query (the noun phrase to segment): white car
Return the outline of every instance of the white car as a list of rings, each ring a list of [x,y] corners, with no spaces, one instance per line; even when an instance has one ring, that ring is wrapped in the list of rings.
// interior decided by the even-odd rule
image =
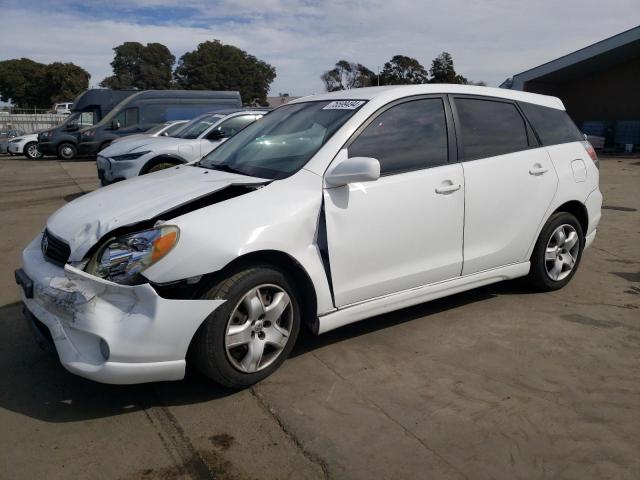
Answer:
[[[289,354],[303,324],[318,334],[373,316],[495,282],[526,276],[538,290],[556,290],[567,284],[577,270],[584,249],[594,240],[602,209],[597,157],[556,98],[509,90],[472,86],[434,84],[354,89],[298,99],[276,109],[192,165],[184,165],[116,184],[83,196],[61,208],[48,219],[45,230],[23,251],[23,268],[15,272],[29,320],[54,343],[63,366],[72,372],[97,381],[120,384],[182,379],[189,359],[208,377],[229,387],[244,388],[274,373]]]
[[[73,102],[64,102],[62,103],[58,103],[54,104],[53,110],[55,114],[69,115],[71,114],[71,110],[73,106]]]
[[[110,146],[115,143],[130,142],[132,141],[137,142],[141,140],[163,136],[164,137],[171,137],[178,133],[190,120],[175,120],[173,121],[168,121],[154,126],[143,133],[120,137],[111,141]]]
[[[151,137],[135,138],[128,141],[126,136],[121,142],[115,142],[98,153],[97,162],[98,175],[103,186],[119,181],[198,160],[246,126],[263,116],[267,110],[256,110],[236,109],[220,111],[199,116],[185,125],[173,137]]]
[[[38,148],[38,133],[34,134],[29,134],[14,138],[10,140],[7,145],[8,154],[16,155],[23,155],[30,159],[39,159],[43,157],[43,155]]]

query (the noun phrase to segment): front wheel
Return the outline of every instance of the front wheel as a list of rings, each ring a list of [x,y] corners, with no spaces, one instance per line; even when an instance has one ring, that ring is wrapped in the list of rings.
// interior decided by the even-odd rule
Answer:
[[[37,159],[43,158],[43,154],[39,151],[38,147],[37,142],[30,142],[25,145],[23,150],[24,154],[25,157],[32,160]]]
[[[76,157],[77,153],[77,149],[74,144],[65,142],[59,145],[57,150],[58,154],[58,158],[64,160],[70,160]]]
[[[222,299],[227,300],[208,317],[198,331],[192,345],[192,358],[197,368],[205,375],[222,385],[232,388],[243,388],[253,385],[273,373],[285,360],[293,348],[300,328],[301,318],[299,302],[295,291],[283,273],[270,266],[262,266],[239,271],[207,291],[202,298],[211,299]]]
[[[551,216],[543,228],[537,241],[531,259],[531,267],[528,279],[538,289],[544,291],[552,291],[562,288],[569,282],[577,270],[580,262],[585,242],[582,228],[580,223],[574,215],[566,212],[558,212]]]

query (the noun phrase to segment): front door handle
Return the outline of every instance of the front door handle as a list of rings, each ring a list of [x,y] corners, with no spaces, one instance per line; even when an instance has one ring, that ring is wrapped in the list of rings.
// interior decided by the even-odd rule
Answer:
[[[547,172],[549,170],[548,169],[541,166],[542,165],[536,164],[538,165],[534,165],[529,171],[529,174],[534,176],[541,175]]]
[[[460,189],[461,188],[461,184],[448,184],[450,185],[446,185],[436,188],[435,191],[438,194],[445,194],[454,192]]]

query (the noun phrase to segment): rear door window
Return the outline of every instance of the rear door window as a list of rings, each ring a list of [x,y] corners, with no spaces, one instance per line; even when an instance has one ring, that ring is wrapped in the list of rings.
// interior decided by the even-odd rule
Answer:
[[[455,98],[455,105],[460,124],[459,128],[461,132],[463,156],[464,160],[472,160],[511,153],[530,148],[525,121],[514,103],[471,98]]]
[[[363,156],[376,158],[380,161],[381,174],[389,174],[432,167],[446,164],[448,159],[447,128],[443,101],[439,98],[433,98],[410,101],[396,105],[386,110],[375,118],[362,132],[348,148],[349,157]]]
[[[584,137],[580,131],[573,122],[566,111],[537,105],[528,103],[521,102],[520,106],[537,134],[542,144],[546,146],[584,140]]]

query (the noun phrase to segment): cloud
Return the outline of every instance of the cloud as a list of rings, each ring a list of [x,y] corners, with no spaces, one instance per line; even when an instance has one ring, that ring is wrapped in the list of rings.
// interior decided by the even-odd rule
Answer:
[[[582,0],[523,2],[492,0],[477,2],[470,0],[429,1],[411,0],[382,1],[322,0],[220,0],[215,2],[200,0],[110,0],[108,10],[101,1],[95,3],[60,0],[52,10],[50,2],[30,0],[20,1],[10,0],[3,9],[3,23],[0,40],[4,46],[1,59],[25,57],[44,62],[71,61],[89,70],[95,85],[111,72],[112,48],[125,41],[165,43],[177,57],[203,41],[217,39],[244,49],[276,67],[278,76],[272,86],[271,93],[285,92],[300,95],[323,91],[319,76],[341,58],[361,62],[374,71],[396,53],[417,57],[427,68],[433,58],[442,51],[451,52],[458,72],[470,79],[496,85],[507,77],[632,27],[640,9],[637,0],[611,0],[605,4],[593,0],[589,6]]]

